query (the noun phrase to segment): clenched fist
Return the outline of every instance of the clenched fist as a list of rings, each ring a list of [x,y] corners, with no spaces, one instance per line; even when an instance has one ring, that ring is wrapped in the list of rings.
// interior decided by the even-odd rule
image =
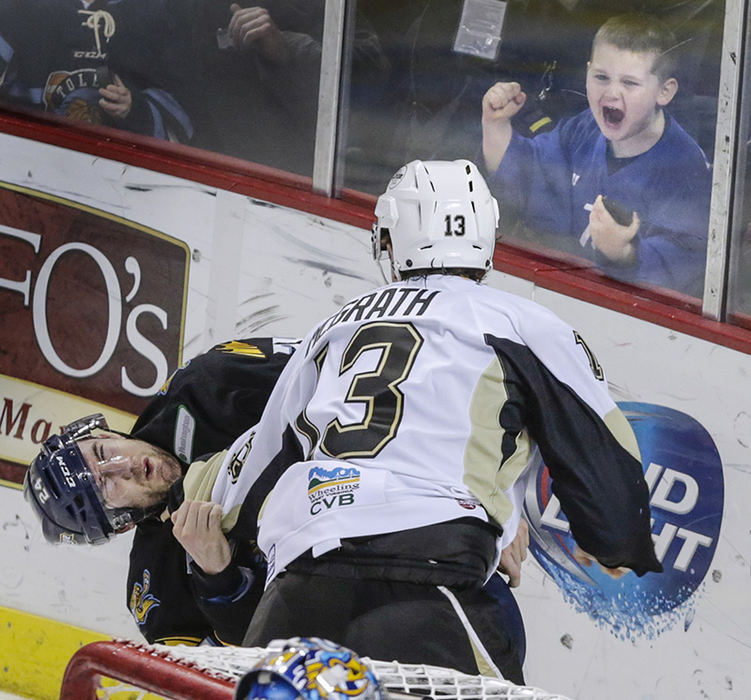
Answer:
[[[222,516],[222,507],[216,503],[186,500],[171,516],[174,536],[192,558],[206,574],[217,574],[224,570],[231,562],[231,551],[229,543],[221,528]]]

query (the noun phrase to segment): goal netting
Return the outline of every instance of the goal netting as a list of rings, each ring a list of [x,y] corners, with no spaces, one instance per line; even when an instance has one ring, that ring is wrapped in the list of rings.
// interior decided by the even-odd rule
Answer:
[[[91,643],[78,650],[67,665],[61,689],[60,700],[150,700],[154,699],[179,700],[232,700],[236,681],[271,651],[266,648],[172,646],[139,644],[124,639]],[[447,668],[365,659],[394,700],[404,700],[404,695],[443,700],[571,700],[565,696],[529,686],[519,686],[491,677],[468,675]]]

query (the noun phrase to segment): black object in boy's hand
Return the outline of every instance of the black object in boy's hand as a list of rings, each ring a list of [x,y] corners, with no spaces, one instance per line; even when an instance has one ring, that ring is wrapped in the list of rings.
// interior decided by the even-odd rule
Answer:
[[[96,68],[96,82],[95,86],[99,88],[105,88],[111,84],[114,84],[114,75],[108,66],[103,65]]]
[[[633,221],[634,212],[626,207],[621,203],[616,200],[603,196],[602,199],[603,204],[616,223],[623,226],[629,226]]]

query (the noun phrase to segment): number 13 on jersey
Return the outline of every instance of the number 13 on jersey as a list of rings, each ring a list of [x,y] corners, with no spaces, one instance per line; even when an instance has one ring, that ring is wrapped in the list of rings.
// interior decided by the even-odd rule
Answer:
[[[338,417],[329,422],[322,435],[303,410],[295,422],[296,428],[310,440],[311,448],[309,459],[317,445],[328,456],[337,459],[356,457],[374,457],[396,436],[403,412],[404,396],[398,386],[409,376],[424,339],[410,322],[374,322],[358,327],[342,356],[339,367],[339,377],[350,371],[358,359],[365,351],[376,350],[381,352],[374,370],[354,373],[342,402],[347,403],[363,404],[364,418],[356,423],[343,424]],[[314,360],[320,373],[329,350],[328,342],[317,354]]]

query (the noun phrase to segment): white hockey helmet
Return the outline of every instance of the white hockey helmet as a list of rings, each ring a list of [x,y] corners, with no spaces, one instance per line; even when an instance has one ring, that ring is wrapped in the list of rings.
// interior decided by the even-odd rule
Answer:
[[[372,235],[374,259],[381,260],[387,254],[380,243],[382,234],[389,233],[393,254],[393,268],[397,274],[408,271],[448,268],[462,268],[487,270],[491,268],[499,216],[498,205],[477,167],[469,160],[441,161],[426,161],[414,160],[398,170],[391,179],[385,192],[378,198],[375,209],[376,220]]]

